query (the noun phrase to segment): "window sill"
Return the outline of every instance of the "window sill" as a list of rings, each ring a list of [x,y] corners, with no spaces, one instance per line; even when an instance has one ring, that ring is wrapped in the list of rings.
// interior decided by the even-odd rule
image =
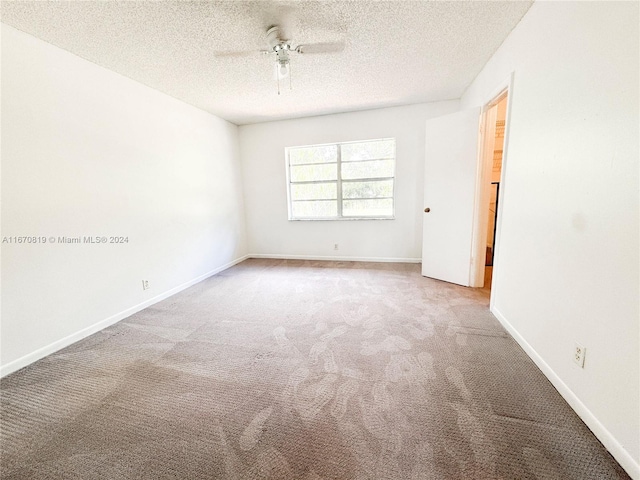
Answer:
[[[374,220],[395,220],[395,216],[391,217],[348,217],[340,218],[336,217],[326,218],[289,218],[288,221],[296,222],[301,221],[319,221],[323,222],[328,221],[351,221]]]

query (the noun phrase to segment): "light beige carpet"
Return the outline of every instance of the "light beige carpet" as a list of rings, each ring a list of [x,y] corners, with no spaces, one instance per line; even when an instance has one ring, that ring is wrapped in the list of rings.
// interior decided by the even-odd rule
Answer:
[[[249,260],[1,380],[2,479],[415,479],[618,479],[628,477],[488,311],[488,293],[421,278],[418,265]]]

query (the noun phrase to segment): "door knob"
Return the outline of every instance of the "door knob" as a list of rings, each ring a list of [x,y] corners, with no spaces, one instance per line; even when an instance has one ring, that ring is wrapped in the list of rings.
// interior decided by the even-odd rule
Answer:
[[[428,207],[424,209],[425,214],[426,213],[429,213],[430,212],[430,208]]]

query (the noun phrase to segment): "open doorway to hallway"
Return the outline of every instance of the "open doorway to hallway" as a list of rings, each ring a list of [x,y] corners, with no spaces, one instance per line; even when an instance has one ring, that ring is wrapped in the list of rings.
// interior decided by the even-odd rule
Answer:
[[[507,92],[503,92],[495,101],[485,113],[487,122],[495,122],[491,126],[487,125],[487,133],[492,134],[492,139],[487,138],[488,147],[492,144],[493,148],[487,148],[483,149],[483,164],[490,165],[489,185],[489,201],[487,218],[485,268],[484,275],[484,288],[490,290],[492,281],[494,263],[497,225],[498,206],[501,180],[507,105]]]

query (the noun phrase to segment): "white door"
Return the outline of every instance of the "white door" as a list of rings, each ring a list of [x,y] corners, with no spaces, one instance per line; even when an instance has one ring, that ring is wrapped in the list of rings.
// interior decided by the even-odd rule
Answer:
[[[427,120],[426,133],[426,147],[424,193],[422,274],[421,275],[466,286],[470,285],[475,194],[478,163],[477,149],[479,133],[480,107]]]

